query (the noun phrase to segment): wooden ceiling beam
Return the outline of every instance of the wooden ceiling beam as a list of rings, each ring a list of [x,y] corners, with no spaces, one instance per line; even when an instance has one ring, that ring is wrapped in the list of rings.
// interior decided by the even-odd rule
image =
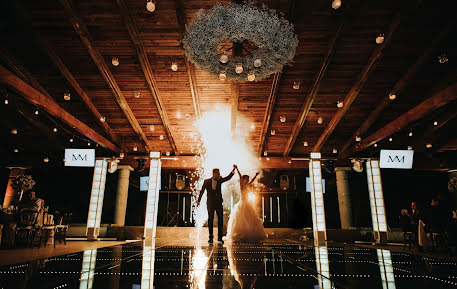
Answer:
[[[72,0],[60,0],[60,1],[74,29],[87,49],[91,57],[108,85],[111,89],[116,100],[133,129],[145,146],[146,150],[153,150],[153,149],[128,103],[102,55],[95,45],[89,32],[85,24],[84,24],[77,11]]]
[[[42,51],[46,53],[51,60],[68,82],[78,94],[83,102],[89,109],[97,120],[99,120],[103,117],[84,90],[81,87],[75,78],[66,66],[61,59],[51,47],[47,43],[40,35],[35,34],[35,39]],[[100,122],[105,132],[110,136],[111,140],[118,144],[120,143],[116,135],[107,122]]]
[[[233,82],[232,81],[230,85],[231,87],[231,131],[232,137],[234,137],[236,133],[237,120],[239,104],[239,87],[240,89],[239,83]]]
[[[195,115],[198,121],[201,117],[201,113],[199,103],[199,95],[197,87],[197,83],[195,73],[195,68],[193,64],[185,57],[186,70],[187,72],[193,104]],[[182,36],[181,43],[185,32],[185,18],[186,20],[184,1],[182,0],[175,0],[175,7],[177,19],[178,20],[179,30]]]
[[[377,60],[382,56],[382,52],[392,38],[393,34],[399,25],[400,21],[400,15],[396,15],[394,19],[390,25],[388,31],[385,35],[385,39],[383,43],[378,45],[373,52],[370,57],[368,62],[358,76],[355,82],[347,94],[343,101],[344,105],[342,108],[338,109],[336,113],[333,117],[324,131],[319,138],[317,142],[314,146],[312,150],[315,151],[320,151],[323,147],[325,143],[333,132],[359,94],[361,90],[366,82],[370,73],[373,69]]]
[[[394,86],[391,91],[391,92],[396,94],[397,96],[401,94],[405,88],[424,65],[430,58],[432,54],[443,40],[444,38],[449,32],[455,23],[451,23],[446,28],[441,31],[431,44],[415,62]],[[346,153],[348,149],[354,142],[356,137],[358,136],[362,137],[364,133],[368,130],[379,117],[386,107],[387,108],[392,101],[386,95],[371,113],[368,116],[358,129],[354,133],[345,143],[341,149],[339,155],[342,157],[347,157]]]
[[[366,138],[362,140],[362,142],[349,153],[352,153],[363,150],[391,135],[403,129],[412,123],[422,118],[437,109],[457,99],[457,83],[455,83],[436,93],[408,111],[386,125]]]
[[[297,119],[285,147],[283,152],[283,156],[288,156],[292,150],[298,136],[303,127],[305,122],[319,89],[321,81],[326,72],[336,50],[336,44],[343,30],[344,22],[345,21],[341,21],[335,34],[330,43],[328,51],[317,76],[310,91],[306,97],[301,109],[301,113]]]
[[[34,88],[5,68],[0,65],[0,84],[1,84],[11,89],[19,94],[28,101],[39,107],[57,119],[61,121],[86,137],[106,148],[111,150],[116,153],[121,152],[120,148],[96,132],[57,104],[52,97],[44,94]]]

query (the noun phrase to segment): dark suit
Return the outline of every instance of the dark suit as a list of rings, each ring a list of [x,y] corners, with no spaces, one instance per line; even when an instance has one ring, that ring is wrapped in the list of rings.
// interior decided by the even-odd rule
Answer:
[[[221,242],[223,234],[223,212],[222,201],[221,185],[232,178],[234,174],[232,171],[228,176],[224,177],[225,178],[220,177],[216,181],[216,188],[217,189],[213,190],[212,185],[213,178],[205,179],[201,190],[198,199],[199,204],[205,190],[207,191],[207,201],[208,219],[208,223],[209,237],[212,241],[213,237],[213,228],[214,212],[215,210],[218,218],[218,238]]]

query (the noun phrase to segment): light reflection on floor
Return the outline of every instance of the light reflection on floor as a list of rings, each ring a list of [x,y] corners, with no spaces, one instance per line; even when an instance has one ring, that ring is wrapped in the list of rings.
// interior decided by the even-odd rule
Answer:
[[[457,288],[457,263],[453,261],[421,257],[382,249],[363,248],[333,243],[327,244],[299,244],[291,242],[281,242],[261,244],[226,244],[222,246],[174,246],[169,243],[144,240],[136,243],[97,249],[20,264],[0,267],[0,289],[42,288],[117,289],[121,288],[135,289],[186,288],[198,289],[228,288],[303,288],[322,289],[345,288],[376,288],[391,289],[414,288]]]

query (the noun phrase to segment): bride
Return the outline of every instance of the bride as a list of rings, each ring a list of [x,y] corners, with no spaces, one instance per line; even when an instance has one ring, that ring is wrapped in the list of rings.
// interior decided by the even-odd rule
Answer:
[[[262,219],[258,215],[253,205],[248,198],[249,191],[252,189],[252,184],[259,173],[258,173],[249,181],[249,175],[241,175],[241,174],[237,167],[237,171],[240,178],[240,190],[241,196],[240,201],[236,204],[231,213],[228,224],[227,233],[228,238],[233,242],[259,242],[266,238],[264,231]]]

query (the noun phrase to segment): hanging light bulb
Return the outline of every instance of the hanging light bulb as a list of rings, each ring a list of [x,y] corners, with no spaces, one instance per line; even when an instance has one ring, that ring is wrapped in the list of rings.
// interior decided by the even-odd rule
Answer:
[[[286,117],[284,116],[280,116],[280,121],[281,123],[285,123],[286,121]]]
[[[106,117],[102,116],[101,115],[100,120],[102,123],[106,121]]]
[[[221,71],[219,74],[219,78],[221,81],[225,81],[227,77],[226,73],[225,71]]]
[[[116,57],[112,57],[112,61],[111,61],[113,66],[117,67],[119,64],[119,59]]]
[[[309,145],[307,141],[304,141],[303,144],[305,147],[308,147]]]
[[[436,121],[434,121],[433,125],[436,126],[438,125],[438,122]]]
[[[382,44],[384,42],[385,38],[384,34],[380,33],[382,34],[378,34],[378,36],[376,38],[376,43],[378,44]]]
[[[296,90],[300,89],[300,82],[293,82],[293,89]]]
[[[375,142],[374,147],[377,147],[379,145],[376,143]]]
[[[156,130],[155,129],[155,126],[153,124],[149,126],[149,130],[152,131]]]
[[[47,157],[46,157],[42,160],[46,163],[50,162],[49,161],[49,158]]]
[[[263,154],[264,156],[268,156],[268,152],[265,150]]]
[[[222,64],[226,64],[228,61],[228,57],[225,53],[220,56],[220,61]]]
[[[148,0],[146,6],[147,10],[150,12],[154,12],[156,8],[154,1],[150,0]]]
[[[342,4],[341,0],[334,0],[332,3],[332,8],[334,9],[338,9],[340,8]]]
[[[254,81],[256,76],[255,77],[255,73],[254,72],[250,72],[248,75],[247,79],[249,80],[247,81]]]
[[[75,141],[74,140],[73,138],[69,138],[71,139],[69,140],[71,143]]]
[[[432,146],[431,142],[427,142],[426,144],[426,148],[432,148]]]
[[[361,141],[361,137],[360,136],[356,136],[355,140],[357,141],[355,142],[360,142]]]
[[[390,93],[389,94],[389,99],[391,100],[395,100],[396,98],[396,94],[392,92]]]
[[[138,151],[138,147],[136,146],[134,146],[133,149],[133,151],[136,151],[134,152]]]
[[[440,64],[444,64],[444,63],[448,62],[448,58],[446,54],[444,53],[439,56],[438,57],[439,62]]]
[[[407,149],[409,150],[413,150],[413,147],[412,146],[408,146]]]
[[[408,137],[412,137],[413,136],[413,132],[411,130],[408,135],[410,136]]]
[[[89,146],[91,146],[91,143],[89,142],[86,144]]]
[[[338,108],[342,108],[344,105],[343,101],[337,101],[337,106]]]
[[[40,114],[39,113],[38,109],[36,109],[34,113],[36,115]]]
[[[254,130],[255,128],[255,124],[253,123],[251,123],[251,130]]]
[[[332,154],[337,154],[338,151],[337,148],[333,148],[332,152],[334,153]]]
[[[239,74],[243,73],[244,69],[243,68],[242,63],[238,63],[236,66],[235,71],[238,75]]]
[[[178,70],[178,66],[177,63],[172,63],[171,68],[171,70],[176,72]]]
[[[292,161],[289,157],[288,164],[291,164],[292,162]]]
[[[13,129],[11,130],[11,134],[17,135],[16,134],[18,133],[17,129]]]
[[[392,142],[393,140],[392,136],[391,138],[390,136],[389,141]]]
[[[66,101],[68,101],[72,98],[71,97],[69,92],[65,92],[63,98],[64,96],[64,100]]]
[[[258,58],[254,60],[254,67],[258,68],[259,67],[262,65],[262,60],[259,58]]]
[[[56,132],[58,131],[57,127],[54,127],[53,131]]]
[[[120,158],[124,158],[125,156],[124,152],[121,152],[119,155]]]
[[[275,135],[276,131],[273,129],[270,131],[271,135]]]
[[[322,124],[323,122],[323,118],[322,117],[318,117],[317,122],[318,124]]]
[[[137,91],[135,92],[134,93],[134,97],[136,98],[140,98],[141,92]]]
[[[8,99],[5,99],[4,103],[7,105],[9,103]]]
[[[16,148],[12,151],[14,151],[14,153],[18,153],[20,151]]]
[[[170,151],[167,151],[166,154],[166,156],[170,156]]]
[[[161,134],[159,137],[160,140],[163,140],[164,138],[163,134],[162,136]]]

